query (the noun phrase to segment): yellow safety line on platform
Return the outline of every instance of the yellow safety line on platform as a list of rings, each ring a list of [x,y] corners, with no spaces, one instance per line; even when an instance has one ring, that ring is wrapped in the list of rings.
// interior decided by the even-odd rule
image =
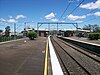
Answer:
[[[44,73],[44,75],[47,75],[48,63],[48,39],[46,45],[46,50],[45,61]]]

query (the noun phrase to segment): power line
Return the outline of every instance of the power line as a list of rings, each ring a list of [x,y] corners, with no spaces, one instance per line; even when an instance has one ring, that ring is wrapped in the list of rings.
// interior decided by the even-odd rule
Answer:
[[[95,11],[96,10],[98,9],[94,9],[85,14],[89,14]]]
[[[82,22],[83,23],[96,19],[97,18],[93,18]],[[95,10],[92,10],[85,15],[87,15],[95,11],[97,9],[93,9]]]
[[[96,9],[92,10],[89,12],[85,14],[89,14],[95,11]]]
[[[69,13],[72,14],[82,3],[86,0],[84,0],[81,2],[80,3],[72,12]],[[83,23],[93,20],[97,19],[98,18],[94,18],[81,22]],[[95,11],[96,9],[92,10],[89,12],[85,14],[89,14]],[[80,22],[80,24],[81,24],[81,23]]]
[[[72,14],[82,3],[86,0],[82,0],[77,7],[76,7],[68,14]],[[59,19],[63,18],[62,17],[65,13],[70,5],[70,2],[67,7]],[[98,17],[94,18],[81,22],[83,23],[93,20],[98,19],[96,18]],[[87,13],[86,14],[86,15],[91,13],[95,11],[97,9],[93,9],[95,10],[92,10]],[[79,24],[81,24],[80,22]]]
[[[97,19],[97,17],[93,18],[82,22],[83,23],[93,20]],[[92,10],[88,13],[86,14],[89,14],[95,11],[97,9],[93,9],[95,10]],[[81,24],[81,23],[80,22],[80,24]]]
[[[70,2],[62,14],[59,19],[60,20],[68,9],[69,5],[70,7],[71,2]]]
[[[70,14],[72,14],[82,3],[86,0],[82,0],[82,2],[80,2],[78,6],[71,11]]]
[[[83,23],[93,20],[97,19],[97,17],[95,18],[89,19],[85,21],[81,22]],[[80,22],[79,24],[81,24]]]
[[[76,7],[68,14],[72,14],[82,3],[86,0],[82,0],[77,7]],[[65,17],[64,20],[66,19]]]
[[[95,18],[89,19],[82,22],[83,23],[93,20],[97,19],[97,17]],[[87,15],[95,11],[97,9],[93,9],[95,10],[92,10],[89,12],[84,15]],[[80,22],[79,24],[81,24]]]

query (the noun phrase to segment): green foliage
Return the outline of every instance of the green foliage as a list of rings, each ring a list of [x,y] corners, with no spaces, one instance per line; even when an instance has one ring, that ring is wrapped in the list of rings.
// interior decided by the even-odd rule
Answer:
[[[83,28],[83,30],[90,30],[91,32],[91,25],[89,24],[90,25],[85,25]]]
[[[8,27],[5,27],[5,35],[8,37],[10,33],[10,26],[6,26]]]
[[[68,37],[73,36],[73,32],[71,31],[65,31],[64,34],[65,37]]]
[[[90,30],[92,33],[92,31],[95,32],[100,32],[100,26],[96,24],[93,25],[89,24],[90,25],[85,25],[83,28],[83,30]]]
[[[0,32],[3,32],[3,30],[0,30]]]
[[[89,33],[89,37],[87,37],[91,40],[98,40],[100,35],[99,33]]]
[[[35,40],[33,39],[37,37],[37,33],[33,31],[29,31],[27,35],[31,40]]]
[[[8,37],[4,36],[6,37],[0,37],[0,42],[8,41],[13,40],[15,40],[15,37],[10,37],[12,36]],[[16,36],[16,39],[20,39],[24,37]]]
[[[99,40],[100,38],[100,32],[99,34]]]
[[[80,33],[76,36],[80,37],[84,37],[84,34],[82,33]]]

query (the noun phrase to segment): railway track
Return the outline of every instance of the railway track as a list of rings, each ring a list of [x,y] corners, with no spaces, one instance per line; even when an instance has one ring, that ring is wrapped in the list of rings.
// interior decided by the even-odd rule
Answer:
[[[56,37],[51,37],[51,40],[55,49],[56,53],[61,65],[62,65],[61,68],[62,66],[65,75],[100,75],[100,57],[91,53],[85,51],[79,48],[75,47],[74,46],[69,44],[64,41],[61,40]]]

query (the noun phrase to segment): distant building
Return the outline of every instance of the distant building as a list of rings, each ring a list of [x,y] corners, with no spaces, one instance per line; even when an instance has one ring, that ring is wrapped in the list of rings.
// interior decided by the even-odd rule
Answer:
[[[38,29],[28,28],[30,29],[26,29],[26,31],[33,31],[38,32],[39,30],[39,36],[42,37],[46,37],[49,33],[48,29],[42,29],[36,30]]]
[[[34,31],[34,28],[27,28],[26,31]]]
[[[79,32],[85,32],[89,33],[91,31],[89,30],[78,29]]]
[[[46,37],[48,35],[49,31],[47,30],[39,30],[39,36],[44,37]]]
[[[19,33],[18,32],[14,33],[16,32],[10,32],[10,36],[11,36],[17,35],[17,37]]]
[[[0,29],[0,36],[4,35],[3,34],[3,30]]]
[[[5,36],[5,32],[0,32],[0,37],[3,36]]]
[[[34,28],[26,28],[28,29],[23,29],[25,30],[21,31],[21,35],[22,35],[22,33],[25,38],[27,36],[27,32],[31,31],[35,31]]]
[[[90,33],[90,30],[89,30],[77,29],[79,30],[75,31],[75,35],[79,37],[88,37],[88,33]]]
[[[77,35],[75,36],[79,36],[86,37],[88,34],[87,33],[91,32],[88,30],[76,29],[78,30],[74,29],[61,29],[63,30],[59,30],[59,35],[61,35],[67,37],[71,37]]]
[[[0,36],[2,36],[2,32],[0,32]]]

